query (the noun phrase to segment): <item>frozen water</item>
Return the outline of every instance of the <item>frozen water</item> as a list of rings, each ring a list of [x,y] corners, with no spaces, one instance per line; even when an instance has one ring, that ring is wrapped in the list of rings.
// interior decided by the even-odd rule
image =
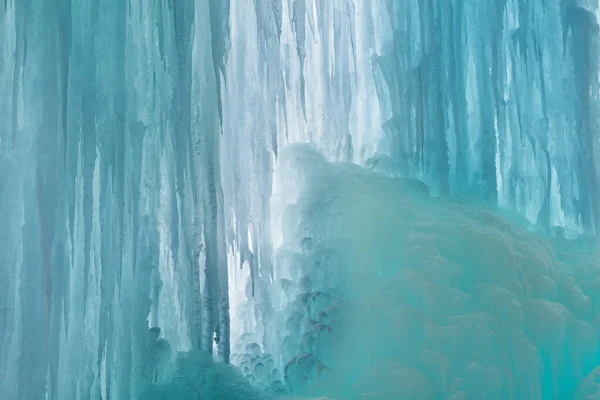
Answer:
[[[151,379],[145,358],[148,327],[158,326],[174,351],[195,350],[213,351],[214,337],[218,335],[217,358],[229,360],[229,312],[219,152],[218,74],[227,38],[219,32],[228,30],[227,13],[219,7],[224,2],[194,1],[164,2],[62,1],[10,0],[0,4],[0,232],[3,246],[0,250],[0,398],[8,400],[135,398]],[[210,24],[211,16],[222,18],[220,24]],[[200,274],[206,287],[201,289]]]
[[[440,399],[476,398],[499,399],[558,399],[573,396],[580,381],[586,395],[597,392],[593,377],[583,379],[599,364],[598,323],[599,308],[597,287],[600,277],[597,246],[577,245],[531,233],[483,208],[449,200],[432,198],[424,185],[404,178],[390,178],[351,164],[330,164],[310,146],[295,144],[281,153],[276,174],[278,191],[273,195],[284,203],[284,241],[279,251],[279,276],[297,282],[292,298],[280,309],[287,323],[281,331],[287,383],[295,394],[326,395],[347,399]]]
[[[214,362],[201,355],[193,353],[179,353],[166,376],[159,382],[151,386],[140,396],[138,400],[169,400],[173,399],[184,400],[272,400],[272,397],[261,393],[258,389],[250,384],[239,371],[233,366]]]
[[[136,399],[144,393],[184,396],[173,385],[191,383],[193,395],[236,396],[329,395],[343,399],[355,396],[548,399],[591,395],[596,387],[599,276],[595,262],[600,213],[599,114],[600,10],[598,0],[476,0],[191,0],[165,1],[61,0],[4,0],[0,8],[0,400]],[[180,358],[196,360],[184,375],[168,375]],[[159,339],[149,340],[150,327],[161,328]],[[336,342],[356,350],[340,354]],[[199,362],[209,353],[219,363]],[[297,142],[311,143],[310,147],[285,147]],[[220,385],[206,386],[207,375]]]

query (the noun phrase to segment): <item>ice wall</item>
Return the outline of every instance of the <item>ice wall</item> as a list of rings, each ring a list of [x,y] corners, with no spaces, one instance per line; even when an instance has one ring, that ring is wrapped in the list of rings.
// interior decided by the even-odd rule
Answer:
[[[256,352],[275,367],[264,380],[284,378],[284,345],[277,329],[285,318],[277,312],[290,300],[279,293],[274,283],[285,273],[273,250],[283,244],[284,203],[271,204],[274,165],[282,147],[291,142],[310,142],[331,161],[351,161],[391,176],[425,180],[432,192],[517,212],[542,231],[570,237],[596,234],[600,212],[598,208],[598,2],[593,0],[532,1],[418,0],[235,0],[134,1],[6,0],[0,7],[0,236],[4,245],[0,252],[0,393],[19,398],[86,398],[135,396],[145,381],[142,356],[147,326],[158,325],[176,350],[203,349],[229,360],[229,303],[231,295],[235,363]]]
[[[597,198],[598,98],[598,3],[594,1],[568,1],[556,2],[508,0],[489,2],[462,0],[453,2],[400,0],[331,1],[292,0],[288,1],[240,1],[231,5],[231,50],[228,62],[223,147],[229,155],[243,154],[240,160],[231,159],[233,175],[224,181],[225,199],[231,199],[229,241],[241,249],[233,264],[246,262],[251,268],[231,273],[235,278],[234,315],[258,314],[248,320],[234,319],[235,336],[250,331],[257,334],[251,340],[270,343],[261,323],[277,301],[266,288],[277,273],[271,246],[263,239],[272,234],[275,248],[282,243],[278,226],[282,209],[268,209],[268,194],[272,187],[271,172],[280,148],[289,142],[310,142],[330,160],[353,161],[390,176],[405,176],[425,181],[434,195],[448,195],[500,209],[529,228],[571,238],[595,234],[598,222]],[[248,273],[254,277],[252,287],[244,287]]]
[[[239,351],[248,355],[256,350],[254,343],[261,343],[266,354],[284,345],[273,329],[283,323],[271,316],[289,300],[270,283],[286,274],[265,239],[271,233],[275,248],[284,242],[281,236],[283,208],[275,203],[267,207],[273,183],[271,176],[279,150],[288,142],[310,142],[330,160],[353,161],[390,176],[415,178],[425,181],[433,194],[463,199],[520,216],[523,227],[570,238],[595,234],[598,222],[597,198],[598,2],[567,1],[551,3],[540,1],[335,1],[290,0],[281,2],[241,1],[231,5],[231,28],[232,46],[227,68],[224,137],[223,145],[229,155],[244,154],[239,161],[232,157],[233,177],[224,183],[225,198],[234,199],[230,208],[230,243],[241,250],[232,263],[251,267],[231,272],[234,277],[234,329]]]
[[[228,13],[222,1],[135,2],[9,0],[0,4],[0,239],[0,399],[134,399],[149,380],[145,356],[148,327],[158,325],[175,350],[213,349],[213,338],[218,331],[218,358],[229,359],[228,297],[220,164],[219,74],[228,48]]]
[[[403,173],[426,180],[436,191],[449,192],[455,196],[483,199],[488,203],[516,210],[532,222],[546,228],[553,226],[565,227],[572,234],[594,234],[599,224],[598,177],[598,1],[568,1],[554,2],[509,0],[492,2],[462,1],[449,2],[429,1],[387,1],[387,9],[394,35],[374,61],[391,116],[385,125],[391,153]]]
[[[222,143],[223,160],[227,165],[223,181],[228,237],[231,253],[230,273],[232,278],[232,334],[238,338],[243,334],[252,334],[244,344],[258,343],[267,346],[265,350],[268,354],[276,344],[275,325],[270,318],[279,301],[269,294],[276,269],[272,248],[282,243],[279,228],[272,230],[270,201],[273,169],[280,148],[291,142],[310,142],[323,151],[329,159],[363,163],[374,155],[383,133],[381,126],[385,120],[381,113],[375,83],[372,77],[372,55],[381,48],[382,34],[385,30],[385,5],[377,1],[354,2],[346,0],[332,1],[302,0],[284,1],[241,0],[230,3],[231,44],[224,82],[224,119]]]

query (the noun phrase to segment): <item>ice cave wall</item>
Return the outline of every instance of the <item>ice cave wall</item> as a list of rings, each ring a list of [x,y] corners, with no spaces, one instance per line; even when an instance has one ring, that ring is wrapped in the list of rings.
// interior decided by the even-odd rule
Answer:
[[[355,162],[391,176],[413,177],[425,181],[435,195],[447,195],[494,207],[531,229],[572,238],[582,235],[595,236],[598,222],[598,49],[598,1],[564,1],[558,2],[507,0],[488,2],[462,0],[446,2],[432,0],[344,1],[323,2],[299,0],[278,2],[242,1],[231,3],[231,49],[227,66],[228,89],[225,94],[225,132],[221,145],[231,154],[244,154],[229,181],[224,180],[225,199],[231,199],[230,218],[235,221],[237,242],[241,244],[241,260],[249,259],[255,270],[233,273],[242,283],[249,272],[268,287],[273,271],[273,248],[263,240],[273,226],[274,247],[282,244],[278,224],[283,209],[268,209],[272,170],[279,150],[287,142],[307,141],[324,153],[329,160]],[[261,290],[250,303],[263,302],[258,312],[272,303],[267,290]],[[232,305],[246,301],[242,290],[233,293]],[[246,314],[247,308],[231,309],[235,315]],[[261,243],[248,250],[243,250],[247,242]],[[263,333],[259,325],[251,329]]]
[[[589,0],[534,1],[414,0],[237,0],[133,1],[7,0],[0,7],[0,239],[0,393],[19,398],[81,398],[135,395],[143,378],[140,369],[144,328],[158,324],[176,349],[212,349],[215,330],[221,335],[218,357],[228,359],[229,300],[232,305],[234,337],[251,330],[268,352],[278,343],[268,316],[279,301],[268,287],[278,273],[272,249],[283,242],[279,230],[282,209],[271,209],[272,173],[279,150],[288,142],[309,141],[331,160],[358,162],[388,175],[421,178],[436,192],[513,210],[543,229],[557,227],[568,235],[595,234],[598,224],[598,2]]]
[[[224,253],[219,146],[220,129],[218,75],[226,49],[228,26],[226,3],[219,1],[147,2],[10,0],[0,5],[1,92],[0,101],[0,234],[3,244],[0,254],[0,397],[4,399],[50,399],[136,398],[144,381],[143,354],[148,325],[159,325],[176,350],[202,348],[212,352],[214,332],[218,330],[222,340],[217,353],[226,360],[229,352],[228,331],[227,273]],[[199,252],[205,261],[205,288],[200,288]]]
[[[568,1],[554,2],[517,0],[488,2],[468,1],[387,1],[387,9],[393,29],[393,38],[375,60],[385,83],[392,115],[384,127],[391,142],[391,153],[402,173],[417,176],[456,196],[476,198],[518,211],[532,222],[546,228],[554,226],[564,227],[570,234],[595,233],[599,223],[598,200],[598,1]]]

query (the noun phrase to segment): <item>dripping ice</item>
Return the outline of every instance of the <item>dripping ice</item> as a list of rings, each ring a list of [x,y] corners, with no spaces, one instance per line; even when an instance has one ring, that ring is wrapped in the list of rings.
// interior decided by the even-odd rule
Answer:
[[[600,218],[598,191],[599,4],[595,1],[528,1],[332,0],[185,0],[178,2],[98,2],[7,0],[0,8],[0,367],[0,399],[231,399],[269,399],[298,396],[356,399],[367,393],[376,398],[468,399],[556,399],[597,397],[599,312],[597,234]]]

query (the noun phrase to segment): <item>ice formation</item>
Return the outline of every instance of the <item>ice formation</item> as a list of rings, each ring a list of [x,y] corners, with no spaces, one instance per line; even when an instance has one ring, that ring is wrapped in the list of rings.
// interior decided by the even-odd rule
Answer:
[[[480,207],[431,197],[426,186],[418,181],[405,178],[389,178],[351,164],[330,164],[309,146],[295,146],[282,153],[278,181],[283,199],[288,199],[283,222],[284,245],[279,249],[282,278],[299,283],[282,309],[286,319],[282,352],[290,350],[287,381],[297,393],[328,394],[342,398],[477,399],[567,399],[575,392],[578,384],[598,365],[599,267],[595,248],[573,247],[562,241],[544,239]],[[298,198],[289,195],[300,186]],[[585,394],[597,393],[595,387]]]
[[[599,110],[600,6],[597,0],[452,0],[191,0],[169,1],[57,0],[5,0],[0,6],[0,400],[203,398],[214,400],[315,396],[332,398],[555,399],[599,397],[598,300],[597,232],[600,227]]]

